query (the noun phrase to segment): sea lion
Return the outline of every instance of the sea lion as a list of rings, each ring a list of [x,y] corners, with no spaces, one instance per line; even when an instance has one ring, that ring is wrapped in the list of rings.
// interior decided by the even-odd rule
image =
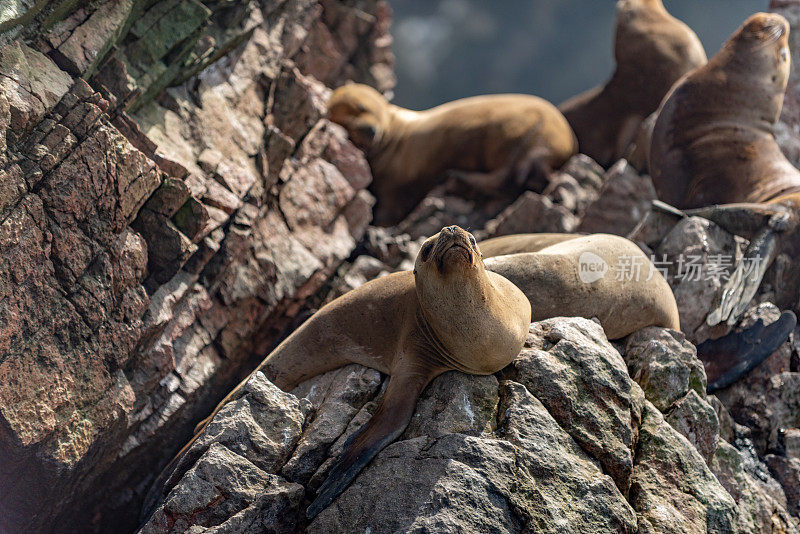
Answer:
[[[478,245],[472,235],[452,225],[423,243],[413,269],[379,278],[351,291],[322,308],[275,349],[254,372],[262,371],[279,387],[288,391],[303,380],[355,361],[392,376],[380,406],[369,422],[348,442],[307,513],[311,518],[329,504],[379,451],[402,433],[413,413],[418,395],[437,374],[453,369],[472,374],[491,374],[503,368],[519,353],[533,317],[539,320],[557,316],[598,317],[610,338],[616,339],[648,325],[675,328],[679,325],[674,297],[658,271],[649,277],[649,261],[633,243],[617,236],[586,236],[562,234],[549,234],[495,238]],[[626,255],[639,257],[644,265],[641,278],[626,283],[617,282],[608,270],[598,280],[581,280],[580,261],[613,265]],[[194,439],[179,453],[153,485],[157,493],[181,457],[221,407],[237,395],[247,379],[234,389],[200,426]],[[492,255],[510,251],[534,252],[496,256],[483,260],[481,245]],[[151,492],[145,511],[150,512],[158,496]]]
[[[451,226],[425,241],[416,259],[414,271],[403,271],[373,280],[345,294],[323,307],[270,353],[254,372],[261,371],[281,389],[288,391],[304,380],[351,363],[359,363],[391,376],[379,408],[365,426],[348,441],[343,452],[308,510],[311,518],[328,505],[378,452],[401,434],[412,417],[418,395],[434,377],[450,369],[480,375],[492,374],[508,365],[521,349],[531,320],[530,303],[522,291],[502,276],[486,270],[474,237],[459,227]],[[153,485],[159,493],[166,476],[193,442],[189,442]],[[246,379],[218,405],[205,424],[244,386]],[[145,511],[152,507],[157,496],[151,495]]]
[[[574,234],[521,234],[495,238],[478,243],[484,254],[486,268],[504,276],[523,290],[531,302],[535,321],[563,314],[599,319],[609,339],[617,339],[650,325],[680,330],[679,312],[671,288],[638,246],[629,240],[618,236],[598,234],[586,236]],[[747,374],[784,343],[796,325],[796,318],[792,312],[784,312],[777,321],[765,326],[761,319],[749,328],[697,345],[697,355],[704,362],[708,379],[707,389],[710,393],[728,386]],[[608,269],[601,278],[598,270],[581,272],[588,265],[606,265]],[[616,267],[616,273],[611,272],[612,266]]]
[[[748,18],[708,63],[684,77],[670,92],[662,104],[653,131],[649,153],[649,167],[659,199],[692,215],[708,218],[731,232],[751,239],[751,246],[721,294],[719,305],[709,314],[707,322],[712,325],[725,321],[732,325],[741,316],[757,290],[764,272],[780,249],[795,258],[800,252],[800,173],[784,156],[774,137],[774,128],[780,115],[790,69],[789,24],[778,14],[759,13]],[[762,270],[753,277],[742,276],[744,266],[758,261]],[[798,288],[795,279],[795,287],[783,292],[796,295]],[[778,305],[794,305],[798,303],[779,302]]]
[[[484,253],[486,268],[503,276],[513,282],[524,292],[531,302],[534,321],[559,316],[575,316],[598,319],[609,339],[618,339],[647,326],[657,326],[680,330],[678,309],[672,290],[661,274],[636,244],[619,236],[604,234],[583,235],[573,234],[518,234],[489,239],[478,244]]]
[[[776,14],[758,13],[749,18],[708,62],[685,77],[672,89],[661,107],[652,134],[649,159],[652,179],[661,200],[681,209],[698,208],[715,204],[784,202],[800,193],[800,173],[783,154],[774,137],[774,128],[780,116],[790,68],[790,55],[788,45],[789,25],[783,17]]]
[[[616,67],[611,79],[605,84],[570,99],[558,106],[576,133],[581,152],[590,156],[606,168],[627,154],[629,145],[639,136],[642,122],[655,111],[673,84],[686,73],[706,62],[706,55],[700,40],[688,26],[668,13],[661,0],[621,0],[617,3],[614,51]]]
[[[365,152],[374,177],[372,189],[376,197],[375,222],[384,226],[399,223],[448,173],[456,175],[472,187],[488,192],[499,192],[505,187],[520,188],[527,180],[529,188],[542,189],[551,170],[562,166],[577,150],[577,141],[567,121],[552,104],[536,96],[511,94],[487,95],[461,99],[419,112],[392,105],[376,90],[366,85],[349,84],[335,90],[328,104],[328,117],[348,130],[350,140]]]

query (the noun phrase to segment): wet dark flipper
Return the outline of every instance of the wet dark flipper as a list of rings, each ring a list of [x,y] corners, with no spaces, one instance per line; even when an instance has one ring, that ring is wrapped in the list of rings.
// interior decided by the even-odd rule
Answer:
[[[697,347],[698,356],[704,363],[708,380],[707,391],[710,393],[729,386],[743,377],[778,349],[787,339],[796,326],[796,317],[790,310],[782,313],[778,320],[766,326],[760,318],[753,326],[741,332],[733,332],[721,338],[704,342]]]
[[[350,484],[364,467],[384,448],[390,444],[402,434],[412,418],[418,397],[427,384],[441,371],[433,372],[426,370],[393,370],[391,378],[379,407],[368,422],[346,441],[343,452],[330,471],[327,478],[318,491],[316,498],[307,509],[306,514],[309,519],[313,518],[334,501]]]
[[[756,293],[769,266],[776,256],[779,236],[777,231],[767,227],[757,234],[751,241],[743,257],[738,263],[734,271],[723,287],[711,311],[706,318],[706,322],[710,327],[725,322],[731,325],[735,324],[746,310],[750,302]]]
[[[688,216],[694,216],[704,218],[716,224],[732,234],[741,236],[751,240],[765,229],[770,228],[778,232],[784,230],[790,219],[790,212],[784,205],[775,204],[738,203],[734,204],[719,205],[687,210],[682,213]]]

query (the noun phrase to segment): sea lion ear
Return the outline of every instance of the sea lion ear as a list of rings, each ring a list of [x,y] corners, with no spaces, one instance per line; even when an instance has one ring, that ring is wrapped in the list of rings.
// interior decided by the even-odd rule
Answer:
[[[424,245],[420,252],[421,258],[423,262],[427,262],[432,251],[434,244],[432,241],[430,241]]]

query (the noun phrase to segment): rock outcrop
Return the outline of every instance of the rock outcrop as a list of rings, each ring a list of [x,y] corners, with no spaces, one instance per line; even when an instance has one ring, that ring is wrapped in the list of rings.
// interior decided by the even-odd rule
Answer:
[[[392,84],[388,7],[384,1],[340,2],[306,0],[225,2],[113,0],[105,2],[49,2],[21,0],[3,4],[0,15],[0,466],[0,532],[62,531],[129,530],[136,528],[142,495],[158,470],[185,441],[192,427],[245,371],[250,357],[261,358],[361,240],[371,216],[370,171],[362,155],[347,140],[343,131],[323,118],[329,88],[351,79],[389,90]]]
[[[593,320],[562,318],[532,324],[525,348],[510,366],[493,377],[475,377],[452,371],[438,378],[425,390],[405,435],[382,451],[335,502],[308,524],[303,513],[347,437],[364,424],[381,399],[383,377],[355,364],[308,381],[289,394],[280,391],[261,374],[254,375],[241,395],[215,416],[208,437],[196,442],[171,478],[172,490],[143,528],[142,533],[199,531],[230,532],[292,531],[303,528],[310,532],[368,531],[377,532],[448,531],[549,532],[593,530],[599,532],[773,532],[773,527],[794,533],[794,523],[785,509],[787,500],[773,479],[778,499],[745,472],[739,451],[719,438],[719,420],[705,393],[705,375],[691,345],[682,334],[658,328],[645,329],[630,337],[622,355]],[[724,487],[735,476],[734,495]]]

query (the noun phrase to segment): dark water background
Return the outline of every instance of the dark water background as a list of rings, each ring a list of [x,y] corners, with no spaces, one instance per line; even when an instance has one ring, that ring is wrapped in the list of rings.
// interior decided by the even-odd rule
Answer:
[[[539,95],[556,103],[606,80],[613,70],[612,51],[615,0],[389,0],[395,12],[393,30],[398,81],[393,103],[414,109],[423,109],[458,98],[484,93],[515,92]],[[766,10],[768,0],[664,0],[664,4],[673,15],[687,23],[698,34],[710,58],[736,28],[752,13]]]

